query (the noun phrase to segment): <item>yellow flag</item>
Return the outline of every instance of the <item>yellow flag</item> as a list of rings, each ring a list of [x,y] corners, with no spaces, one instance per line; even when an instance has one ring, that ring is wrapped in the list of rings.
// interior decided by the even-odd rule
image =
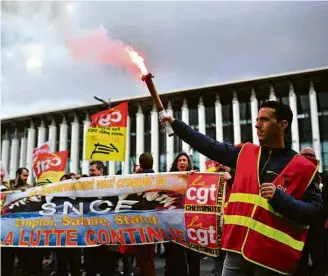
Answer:
[[[87,160],[112,161],[124,161],[125,157],[126,132],[128,108],[128,102],[123,102],[122,104],[101,112],[95,114],[91,116],[91,123],[86,134],[85,154],[84,159]]]

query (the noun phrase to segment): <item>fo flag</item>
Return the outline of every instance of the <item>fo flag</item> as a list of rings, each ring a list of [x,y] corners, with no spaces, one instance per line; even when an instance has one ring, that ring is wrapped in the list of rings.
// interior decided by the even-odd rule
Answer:
[[[61,151],[52,153],[48,152],[38,153],[38,154],[34,161],[33,168],[34,173],[36,177],[37,181],[36,185],[41,185],[56,182],[58,182],[65,173],[65,169],[67,161],[68,155],[68,151]]]
[[[125,155],[126,133],[128,109],[128,102],[123,102],[123,103],[107,110],[95,114],[91,116],[91,123],[86,133],[85,154],[84,159],[87,160],[114,161],[124,161]]]

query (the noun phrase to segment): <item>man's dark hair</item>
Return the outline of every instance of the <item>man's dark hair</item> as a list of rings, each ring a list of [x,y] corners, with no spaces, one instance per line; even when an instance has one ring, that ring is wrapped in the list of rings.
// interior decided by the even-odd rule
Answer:
[[[105,170],[105,166],[103,162],[101,161],[92,161],[90,164],[90,166],[96,165],[97,170],[103,169],[104,172]]]
[[[276,101],[267,101],[262,104],[260,108],[270,108],[275,110],[275,116],[278,122],[282,122],[280,121],[285,120],[288,122],[288,127],[287,127],[285,132],[286,132],[290,129],[292,122],[293,118],[293,114],[289,106]]]
[[[72,178],[70,174],[64,174],[60,179],[59,181],[67,180]]]
[[[29,170],[27,168],[23,167],[19,168],[16,170],[16,177],[22,174],[25,169],[29,174]]]
[[[77,176],[76,175],[75,173],[70,173],[68,174],[64,174],[60,179],[60,181],[71,179]]]
[[[152,169],[153,165],[153,158],[151,154],[147,152],[143,153],[139,156],[139,162],[140,168],[144,170],[148,170]]]

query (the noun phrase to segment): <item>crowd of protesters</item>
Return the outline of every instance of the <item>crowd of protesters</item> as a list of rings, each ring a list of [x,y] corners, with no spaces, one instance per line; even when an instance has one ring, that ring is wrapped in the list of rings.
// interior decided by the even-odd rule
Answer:
[[[293,115],[288,106],[271,100],[261,106],[258,116],[256,126],[261,148],[248,143],[234,146],[216,141],[194,130],[183,122],[169,116],[161,117],[161,124],[169,122],[177,135],[193,148],[212,160],[217,162],[214,171],[223,172],[227,181],[225,219],[223,232],[223,250],[221,255],[213,259],[213,275],[218,276],[278,275],[289,274],[296,276],[324,276],[328,271],[328,188],[325,176],[313,168],[317,166],[315,152],[310,148],[303,148],[299,155],[285,144],[286,133],[290,130]],[[121,275],[118,271],[119,261],[123,261],[123,270],[121,274],[127,276],[135,275],[152,276],[156,275],[155,256],[155,245],[148,245],[129,246],[101,245],[97,247],[79,248],[55,248],[51,249],[37,248],[1,247],[1,275],[12,275],[16,260],[22,275],[42,275],[43,263],[50,255],[52,260],[50,272],[54,275],[109,275]],[[246,224],[240,229],[241,223],[230,221],[230,217],[246,209],[237,210],[243,200],[236,200],[241,193],[267,200],[268,205],[262,204],[266,216],[271,215],[276,224],[268,225],[275,229],[281,226],[276,223],[284,219],[288,220],[284,227],[295,227],[305,233],[296,244],[303,244],[301,251],[297,252],[291,245],[278,246],[275,238],[267,233],[263,243],[249,244],[249,255],[244,252],[251,226]],[[164,243],[165,276],[201,276],[200,266],[203,255],[172,242]],[[1,186],[3,190],[26,190],[31,186],[26,183],[30,172],[25,168],[18,168],[15,179]],[[77,175],[73,173],[62,176],[61,181],[75,178],[104,175],[105,167],[101,161],[92,161],[89,168],[89,175]],[[191,159],[187,154],[182,152],[175,158],[170,171],[193,171]],[[134,173],[153,173],[153,158],[148,152],[140,155],[138,167]],[[292,273],[283,273],[284,267],[279,271],[279,263],[275,263],[271,257],[286,263],[290,262],[290,267],[295,267]],[[285,186],[281,189],[275,186],[275,180],[284,173],[282,180]],[[299,192],[299,196],[285,192],[290,186]],[[248,233],[237,247],[244,228]],[[288,165],[298,159],[294,170]],[[258,178],[251,175],[252,170],[257,173]],[[257,194],[250,190],[257,186]],[[286,233],[292,232],[294,228],[286,229]],[[291,258],[287,260],[279,260],[287,256]],[[260,204],[254,206],[253,214]],[[291,177],[286,172],[293,171]],[[308,184],[303,183],[308,176]],[[157,253],[162,254],[160,246]],[[294,226],[288,226],[291,220]],[[278,249],[284,247],[284,252]],[[309,225],[308,229],[302,225]]]

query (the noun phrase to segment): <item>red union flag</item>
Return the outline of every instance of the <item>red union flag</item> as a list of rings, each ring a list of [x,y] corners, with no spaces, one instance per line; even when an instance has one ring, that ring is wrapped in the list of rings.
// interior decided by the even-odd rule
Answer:
[[[189,177],[188,182],[188,186],[185,199],[185,204],[193,204],[212,205],[216,206],[217,200],[218,189],[218,185],[219,175],[208,175],[194,174]]]
[[[40,146],[34,149],[33,150],[33,157],[35,158],[38,154],[43,153],[49,153],[51,152],[50,147],[50,142],[48,141],[44,143]]]
[[[219,254],[221,245],[221,239],[222,227],[225,181],[222,174],[195,173],[189,176],[187,186],[184,202],[185,206],[185,224],[187,235],[189,248],[213,255]]]
[[[64,175],[66,165],[68,156],[68,151],[59,151],[61,152],[49,153],[50,152],[39,153],[35,159],[33,166],[33,170],[37,179],[37,185],[55,182],[59,181],[61,176]]]
[[[216,221],[216,214],[201,214],[197,215],[191,214],[186,214],[185,217],[185,221],[186,227],[189,243],[198,246],[216,249],[218,245],[217,232],[217,225],[212,223]]]
[[[124,102],[112,108],[95,114],[91,116],[91,124],[86,133],[85,154],[84,159],[87,160],[114,161],[124,161],[125,157],[126,132],[128,109],[128,102]]]
[[[124,102],[114,107],[95,114],[91,116],[91,121],[90,126],[93,127],[126,127],[127,123],[127,119],[126,121],[128,110],[128,102]]]

